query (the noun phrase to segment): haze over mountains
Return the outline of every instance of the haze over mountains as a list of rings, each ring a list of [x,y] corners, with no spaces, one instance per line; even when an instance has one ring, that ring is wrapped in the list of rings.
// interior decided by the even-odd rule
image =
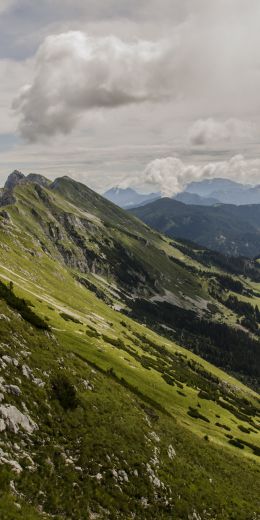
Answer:
[[[244,184],[225,179],[216,178],[212,179],[207,179],[202,181],[190,183],[185,189],[185,193],[195,194],[201,197],[210,198],[219,202],[227,204],[241,205],[260,204],[260,186],[253,186],[248,184]]]
[[[138,192],[132,188],[125,188],[125,189],[118,187],[108,189],[103,195],[106,199],[112,202],[120,207],[127,209],[133,207],[137,207],[138,205],[142,205],[161,197],[159,193],[142,194]]]
[[[253,186],[248,184],[244,184],[221,178],[216,178],[212,179],[207,179],[200,181],[189,183],[183,192],[179,193],[173,197],[174,199],[187,204],[212,206],[218,203],[240,205],[260,204],[260,186]],[[122,188],[112,188],[103,194],[105,198],[124,208],[128,208],[144,204],[161,197],[161,193],[141,194],[131,188],[124,189]]]
[[[162,198],[160,194],[141,195],[131,188],[125,189],[112,189],[103,195],[118,205],[129,210],[149,225],[171,237],[194,241],[204,246],[227,255],[253,257],[260,255],[260,186],[245,185],[226,179],[217,178],[190,183],[183,192],[178,194],[173,198]]]

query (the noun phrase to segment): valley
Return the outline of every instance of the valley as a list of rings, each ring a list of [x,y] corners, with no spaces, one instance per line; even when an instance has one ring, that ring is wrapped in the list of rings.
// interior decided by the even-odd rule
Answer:
[[[259,255],[260,247],[260,205],[258,204],[236,206],[231,204],[216,204],[209,206],[204,205],[186,204],[177,200],[166,198],[165,197],[136,208],[129,209],[130,213],[135,215],[145,223],[172,238],[183,240],[192,241],[206,248],[222,253],[223,255],[244,257],[253,259]]]

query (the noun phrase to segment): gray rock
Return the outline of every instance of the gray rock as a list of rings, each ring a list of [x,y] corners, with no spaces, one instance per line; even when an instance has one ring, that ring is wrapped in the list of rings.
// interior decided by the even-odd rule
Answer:
[[[9,384],[11,385],[6,385],[5,387],[8,392],[16,396],[20,396],[21,395],[21,391],[19,387],[16,385]]]
[[[11,364],[16,367],[19,365],[18,360],[7,355],[3,355],[5,356],[2,356],[2,360],[7,364],[8,364],[12,365]]]
[[[24,181],[25,177],[20,171],[16,170],[14,170],[8,177],[4,186],[4,190],[11,190],[18,184]]]
[[[23,376],[29,379],[30,379],[31,375],[32,375],[32,371],[31,370],[27,365],[23,365],[22,368],[22,372]]]
[[[0,320],[4,320],[10,322],[10,318],[7,316],[3,314],[0,314]]]
[[[175,457],[176,455],[176,453],[172,445],[170,444],[168,447],[168,456],[172,461]]]
[[[29,173],[31,174],[27,175],[26,180],[27,182],[31,182],[37,184],[44,187],[48,187],[51,183],[48,179],[43,176],[39,174],[33,173]]]
[[[125,470],[119,470],[118,473],[118,477],[120,481],[128,482],[129,481],[128,476]]]
[[[35,385],[36,384],[39,387],[44,387],[46,383],[39,378],[35,377],[30,367],[26,365],[22,365],[22,372],[23,376],[27,378],[27,379],[31,379]]]
[[[82,383],[85,389],[91,391],[93,390],[93,385],[87,380],[82,380]]]
[[[36,429],[38,428],[37,424],[28,416],[20,412],[15,406],[11,405],[0,405],[0,416],[4,422],[6,429],[16,434],[19,430],[21,428],[26,432],[30,434]]]

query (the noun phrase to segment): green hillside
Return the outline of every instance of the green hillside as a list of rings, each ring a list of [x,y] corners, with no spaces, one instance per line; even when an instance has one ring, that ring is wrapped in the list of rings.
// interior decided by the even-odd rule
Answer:
[[[128,210],[142,220],[147,224],[173,238],[179,238],[196,242],[201,245],[224,254],[235,256],[245,256],[251,258],[260,255],[260,205],[256,204],[237,206],[230,204],[217,204],[209,206],[187,204],[168,198],[164,198],[145,204],[147,205]]]
[[[260,404],[256,390],[259,384],[259,366],[258,315],[260,272],[257,264],[247,266],[242,277],[238,265],[235,273],[192,246],[170,241],[82,185],[66,177],[44,185],[24,180],[9,189],[0,213],[0,329],[1,333],[0,356],[0,436],[0,517],[6,519],[34,519],[50,517],[72,519],[131,519],[260,519],[258,496],[259,472],[259,426]],[[228,358],[228,374],[208,361],[223,367]]]

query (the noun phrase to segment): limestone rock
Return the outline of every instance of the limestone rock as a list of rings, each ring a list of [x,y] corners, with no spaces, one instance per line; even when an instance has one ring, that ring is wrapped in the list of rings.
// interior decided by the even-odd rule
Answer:
[[[0,407],[0,418],[4,421],[6,429],[16,434],[20,428],[26,432],[30,434],[36,429],[38,428],[37,424],[28,416],[22,413],[13,405],[5,405],[1,404]]]

